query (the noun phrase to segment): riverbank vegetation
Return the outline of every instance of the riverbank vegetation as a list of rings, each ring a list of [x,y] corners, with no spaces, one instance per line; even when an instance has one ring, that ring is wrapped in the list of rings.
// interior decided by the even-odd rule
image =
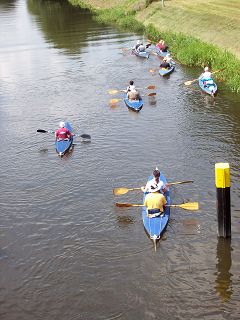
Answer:
[[[162,8],[159,1],[143,0],[139,1],[133,0],[120,1],[120,0],[105,1],[88,0],[88,2],[80,0],[68,0],[73,4],[90,9],[93,13],[96,20],[101,23],[108,24],[113,24],[123,29],[141,34],[145,34],[147,38],[155,43],[160,38],[164,39],[171,49],[172,55],[182,64],[190,66],[210,66],[212,70],[216,70],[224,68],[226,69],[215,77],[225,82],[230,89],[236,92],[240,92],[240,60],[233,53],[217,46],[211,41],[211,37],[221,37],[223,42],[228,43],[230,34],[233,43],[232,52],[237,51],[238,46],[236,30],[240,27],[234,27],[237,20],[238,16],[234,9],[238,0],[230,0],[225,5],[228,9],[224,19],[220,20],[226,25],[229,23],[229,29],[224,33],[218,30],[213,31],[212,24],[217,28],[219,21],[217,21],[218,13],[221,19],[224,2],[223,0],[217,0],[218,4],[215,11],[214,0],[209,1],[203,6],[201,1],[197,0],[191,5],[185,0],[178,0],[166,1],[166,7]],[[197,36],[201,29],[208,30],[209,27],[209,38],[204,41]],[[185,27],[188,31],[183,31]],[[184,25],[182,20],[185,20]]]

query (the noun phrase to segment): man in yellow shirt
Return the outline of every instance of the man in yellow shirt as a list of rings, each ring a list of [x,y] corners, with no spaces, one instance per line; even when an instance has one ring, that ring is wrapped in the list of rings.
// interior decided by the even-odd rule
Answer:
[[[151,186],[150,191],[145,197],[144,206],[146,206],[148,214],[148,217],[152,218],[160,215],[164,212],[164,206],[165,206],[167,202],[166,199],[163,194],[160,193],[160,188],[159,186],[155,187],[156,186]]]

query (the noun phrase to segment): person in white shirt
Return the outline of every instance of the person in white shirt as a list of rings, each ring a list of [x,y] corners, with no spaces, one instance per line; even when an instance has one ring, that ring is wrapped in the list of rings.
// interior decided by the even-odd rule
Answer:
[[[200,76],[199,79],[202,80],[203,83],[205,87],[206,87],[211,84],[213,84],[212,73],[210,72],[208,67],[206,67],[205,66],[204,71]]]
[[[166,192],[168,185],[165,185],[163,181],[161,180],[160,179],[160,171],[156,168],[153,172],[153,179],[147,182],[146,186],[142,186],[141,189],[144,193],[152,192],[151,191],[154,187],[155,191],[159,191],[164,194]]]
[[[131,80],[129,83],[129,84],[127,88],[127,94],[129,91],[133,91],[137,89],[136,88],[134,84],[134,81]]]

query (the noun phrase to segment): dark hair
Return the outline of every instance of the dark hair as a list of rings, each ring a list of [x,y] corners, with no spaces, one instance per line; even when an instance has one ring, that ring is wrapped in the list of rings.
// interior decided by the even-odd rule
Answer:
[[[155,178],[160,177],[160,171],[156,169],[153,171],[153,175]]]
[[[135,84],[133,83],[135,82],[131,80],[129,83],[131,85]]]

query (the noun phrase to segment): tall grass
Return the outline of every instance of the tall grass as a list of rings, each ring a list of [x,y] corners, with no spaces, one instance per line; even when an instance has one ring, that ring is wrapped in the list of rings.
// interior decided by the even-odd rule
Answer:
[[[160,38],[164,39],[170,48],[173,56],[176,59],[182,64],[190,66],[210,66],[214,70],[225,68],[224,71],[216,75],[216,76],[224,82],[232,91],[240,93],[240,61],[232,54],[219,48],[219,47],[204,42],[191,36],[187,36],[180,33],[163,32],[159,32],[154,25],[150,24],[146,26],[135,18],[135,11],[120,7],[98,10],[86,5],[83,0],[69,0],[72,4],[82,6],[80,7],[88,8],[93,12],[94,18],[100,23],[109,24],[113,24],[125,30],[139,33],[143,33],[154,42],[157,42]]]
[[[181,63],[185,65],[192,66],[210,66],[212,70],[216,70],[220,69],[225,68],[222,72],[215,76],[217,77],[226,83],[227,86],[233,91],[240,93],[240,61],[233,54],[223,50],[213,45],[204,42],[195,38],[181,34],[169,33],[161,33],[152,25],[150,25],[145,28],[145,32],[146,36],[154,41],[158,41],[160,38],[164,39],[171,49],[172,55]]]

